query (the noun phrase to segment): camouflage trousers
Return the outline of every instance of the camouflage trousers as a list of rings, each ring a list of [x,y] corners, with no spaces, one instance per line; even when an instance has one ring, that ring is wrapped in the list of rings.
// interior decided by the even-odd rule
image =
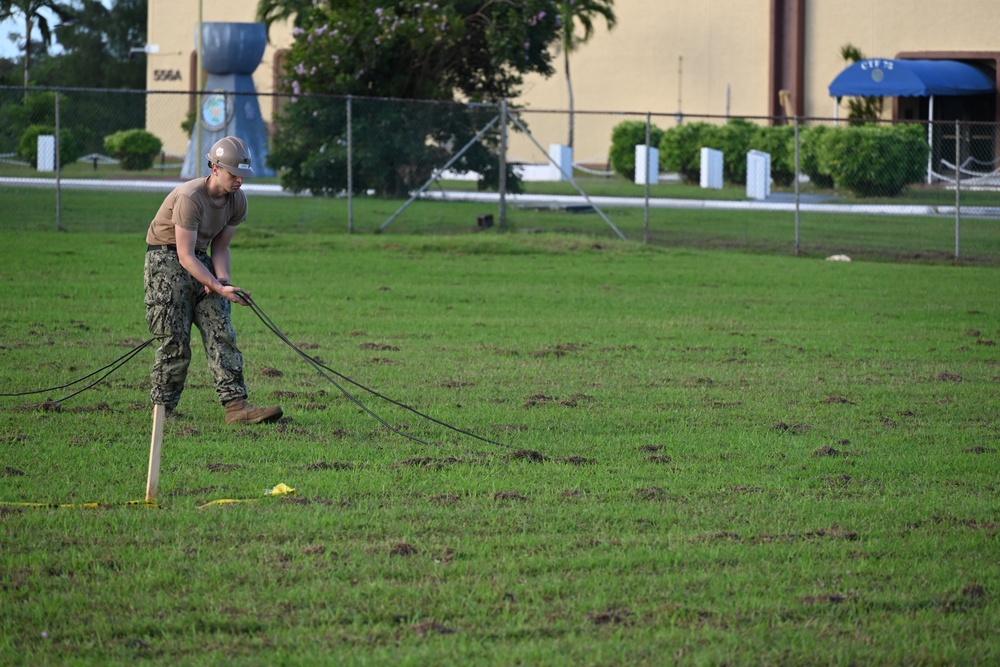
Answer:
[[[200,331],[210,370],[213,376],[217,394],[222,403],[248,397],[243,372],[242,354],[237,346],[236,333],[231,320],[231,303],[217,293],[206,294],[204,287],[181,265],[176,251],[165,250],[151,250],[146,253],[144,271],[146,318],[150,332],[160,343],[151,373],[152,386],[151,397],[153,403],[175,408],[183,391],[191,358],[190,348],[192,324]],[[214,273],[210,256],[199,250],[197,258]]]

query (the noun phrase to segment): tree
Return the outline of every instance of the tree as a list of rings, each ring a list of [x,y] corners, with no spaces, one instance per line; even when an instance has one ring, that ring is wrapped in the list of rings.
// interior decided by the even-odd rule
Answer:
[[[37,27],[40,34],[43,47],[50,45],[52,40],[52,31],[49,25],[47,17],[43,10],[53,13],[62,21],[66,21],[70,14],[69,7],[63,2],[56,0],[0,0],[0,21],[20,17],[24,20],[25,31],[22,37],[24,41],[24,57],[23,61],[24,73],[24,87],[28,88],[32,44],[31,40],[33,29]]]
[[[299,17],[307,15],[308,11],[320,3],[316,0],[259,0],[257,12],[257,20],[266,24],[269,30],[273,23],[290,19],[294,19],[296,26],[300,26]]]
[[[53,30],[64,51],[56,55],[41,53],[32,59],[30,75],[33,86],[93,89],[145,89],[145,58],[135,58],[130,49],[145,43],[148,0],[115,0],[109,9],[99,0],[76,0],[66,11],[64,22]],[[61,129],[71,132],[84,154],[103,151],[104,136],[117,131],[145,127],[145,97],[139,94],[110,96],[86,89],[60,92]],[[0,152],[9,152],[29,125],[55,125],[55,94],[26,88],[23,101],[0,103]]]
[[[558,3],[561,22],[561,43],[568,94],[569,114],[568,146],[572,148],[574,144],[575,122],[575,103],[570,68],[570,54],[593,37],[595,30],[595,19],[604,18],[608,29],[613,29],[617,21],[613,8],[614,0],[562,0]],[[577,32],[578,25],[581,30]]]
[[[412,99],[455,99],[456,94],[472,101],[496,101],[514,96],[526,73],[537,72],[548,76],[553,72],[549,47],[558,36],[558,19],[554,0],[454,0],[440,3],[403,0],[388,4],[385,0],[284,0],[260,0],[257,17],[268,24],[294,16],[294,40],[288,59],[288,91],[388,96]]]
[[[267,23],[294,18],[294,41],[287,56],[284,89],[292,99],[278,116],[270,156],[271,165],[281,170],[283,183],[294,189],[309,189],[316,193],[332,193],[344,190],[345,100],[317,97],[321,95],[386,97],[453,103],[457,100],[493,103],[516,96],[525,74],[533,71],[546,76],[553,74],[550,47],[560,36],[555,0],[453,0],[449,2],[398,0],[393,3],[375,0],[285,1],[261,0],[257,17]],[[469,111],[464,105],[408,105],[401,115],[402,106],[384,100],[378,105],[359,104],[352,117],[355,136],[381,140],[387,154],[372,157],[353,178],[356,190],[373,189],[384,195],[397,195],[426,179],[450,148],[464,145],[482,125],[483,110]],[[487,163],[497,140],[488,137],[481,146],[471,151],[463,167],[480,171],[483,187],[499,176]]]
[[[146,65],[144,57],[137,57],[132,49],[146,44],[147,0],[115,0],[110,8],[98,0],[76,0],[64,25],[56,29],[58,39],[65,52],[48,61],[45,68],[32,75],[45,85],[78,87],[144,89],[146,85]]]

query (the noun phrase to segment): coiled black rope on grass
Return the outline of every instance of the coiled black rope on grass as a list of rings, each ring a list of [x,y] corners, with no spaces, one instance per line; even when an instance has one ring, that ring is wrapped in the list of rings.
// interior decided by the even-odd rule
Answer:
[[[366,406],[356,397],[339,384],[330,374],[335,376],[379,398],[408,411],[422,418],[454,431],[493,445],[510,448],[508,444],[493,440],[437,419],[414,408],[393,399],[375,390],[363,385],[308,355],[289,340],[285,334],[277,327],[266,313],[245,293],[240,293],[241,297],[267,328],[315,369],[321,375],[335,386],[349,399],[367,412],[392,432],[423,444],[431,444],[415,436],[405,433],[394,427]]]
[[[80,383],[109,368],[110,370],[93,382],[78,390],[54,402],[61,403],[95,386],[137,355],[142,350],[154,342],[155,338],[150,338],[116,360],[89,374],[68,383],[48,388],[14,393],[0,393],[0,397],[16,397],[40,394],[64,389]]]

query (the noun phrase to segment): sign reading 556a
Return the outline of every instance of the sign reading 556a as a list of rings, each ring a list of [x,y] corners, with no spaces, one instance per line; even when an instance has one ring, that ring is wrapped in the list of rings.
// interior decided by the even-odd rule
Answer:
[[[153,72],[153,81],[178,81],[182,80],[182,76],[180,70],[174,69],[155,69]]]

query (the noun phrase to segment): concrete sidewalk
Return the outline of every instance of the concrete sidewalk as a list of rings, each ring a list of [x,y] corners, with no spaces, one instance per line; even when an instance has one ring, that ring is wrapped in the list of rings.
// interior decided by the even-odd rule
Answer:
[[[955,206],[864,204],[852,204],[821,195],[800,195],[798,210],[804,212],[901,216],[955,216]],[[571,209],[582,211],[593,205],[602,209],[619,207],[642,208],[647,205],[643,197],[618,197],[596,196],[587,198],[578,195],[509,194],[505,197],[507,205],[520,208]],[[793,193],[775,193],[766,200],[731,201],[665,198],[649,198],[649,208],[674,209],[793,212],[796,208]],[[153,180],[61,179],[60,188],[70,190],[91,190],[168,192],[185,180],[181,179]],[[499,193],[429,189],[420,196],[422,200],[498,204]],[[296,194],[287,191],[277,184],[245,183],[241,188],[249,194],[268,196],[311,196],[308,192]],[[11,187],[55,188],[55,178],[0,178],[0,186]],[[961,211],[962,217],[1000,218],[1000,207],[976,207],[962,206]]]

